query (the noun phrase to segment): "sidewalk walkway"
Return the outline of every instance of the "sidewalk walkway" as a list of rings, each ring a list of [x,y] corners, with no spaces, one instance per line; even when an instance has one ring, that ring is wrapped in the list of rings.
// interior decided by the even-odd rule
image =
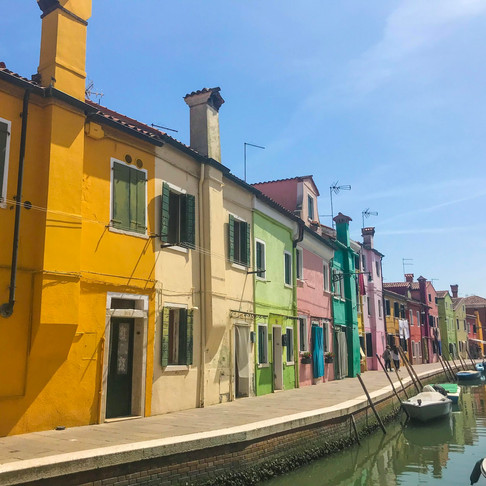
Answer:
[[[97,467],[113,464],[132,459],[130,455],[140,454],[142,458],[154,457],[157,448],[159,455],[162,447],[167,455],[181,452],[195,447],[195,441],[211,441],[205,447],[222,444],[222,436],[229,442],[248,440],[250,434],[263,436],[274,428],[275,432],[303,425],[323,419],[323,415],[338,416],[349,413],[350,409],[362,405],[366,398],[357,378],[350,378],[258,397],[241,399],[231,402],[200,409],[194,409],[146,418],[130,419],[96,425],[76,427],[60,431],[54,430],[0,438],[0,484],[19,484],[7,479],[14,477],[20,479],[25,472],[24,482],[42,478],[42,468],[57,466],[63,469],[69,463],[66,473],[81,470],[88,459],[106,457]],[[384,373],[377,371],[368,371],[361,376],[373,399],[391,394],[391,387]],[[419,376],[425,377],[442,372],[441,364],[435,363],[414,366]],[[406,369],[402,367],[400,374],[405,385],[411,382]],[[394,386],[399,390],[400,385],[395,376]]]

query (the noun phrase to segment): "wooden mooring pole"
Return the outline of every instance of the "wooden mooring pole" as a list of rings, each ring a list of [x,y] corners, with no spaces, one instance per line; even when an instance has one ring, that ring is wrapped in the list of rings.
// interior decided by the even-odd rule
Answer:
[[[420,393],[421,389],[423,386],[414,369],[411,363],[406,355],[403,350],[401,346],[398,346],[398,349],[404,363],[418,393]],[[420,389],[418,384],[418,383],[420,384]]]
[[[457,372],[461,371],[459,367],[457,365],[453,357],[451,355],[451,359],[457,371]]]
[[[363,389],[373,411],[382,430],[384,434],[386,434],[386,430],[384,425],[379,415],[376,410],[372,400],[361,377],[360,374],[357,374],[357,377]]]
[[[445,363],[450,371],[452,378],[453,376],[453,381],[457,381],[457,377],[456,377],[454,372],[453,371],[452,367],[449,361],[450,360],[444,360]]]
[[[459,358],[464,369],[465,370],[467,370],[467,364],[465,360],[466,359],[463,359],[459,354]]]
[[[445,375],[446,379],[451,379],[448,369],[447,369],[441,356],[439,356],[439,361],[440,363],[443,368]]]
[[[361,445],[357,428],[354,417],[354,415],[352,414],[350,415],[352,424],[358,445]]]
[[[402,403],[397,391],[396,390],[394,386],[393,382],[388,374],[388,373],[383,364],[378,354],[376,354],[377,359],[386,375],[389,381],[393,391],[400,404]],[[409,418],[409,416],[408,412],[405,408],[404,410]]]
[[[476,368],[476,366],[474,360],[473,360],[471,355],[468,349],[466,347],[466,351],[471,362],[474,369]]]

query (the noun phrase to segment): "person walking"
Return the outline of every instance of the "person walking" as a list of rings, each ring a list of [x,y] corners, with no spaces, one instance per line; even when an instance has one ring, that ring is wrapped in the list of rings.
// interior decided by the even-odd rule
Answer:
[[[398,348],[395,346],[394,345],[391,352],[391,356],[393,360],[396,370],[399,371],[400,365],[400,358]]]
[[[384,351],[382,356],[385,362],[385,371],[392,371],[391,360],[391,355],[390,346],[387,345],[385,351]]]

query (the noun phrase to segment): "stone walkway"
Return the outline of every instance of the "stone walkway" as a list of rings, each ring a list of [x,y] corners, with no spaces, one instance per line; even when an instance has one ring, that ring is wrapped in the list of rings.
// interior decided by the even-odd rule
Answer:
[[[61,431],[53,430],[0,438],[0,484],[20,484],[6,480],[14,475],[20,477],[22,472],[56,464],[61,468],[67,462],[106,455],[126,454],[142,450],[144,458],[149,456],[147,449],[164,447],[170,453],[184,452],[184,442],[212,438],[217,443],[219,437],[234,434],[232,441],[243,440],[241,434],[261,428],[276,427],[275,431],[282,431],[291,422],[304,425],[315,417],[330,414],[335,416],[348,413],[351,407],[362,405],[366,398],[357,378],[349,378],[258,397],[242,399],[201,409],[194,409],[151,417],[117,421],[103,424],[71,428]],[[361,376],[373,399],[391,393],[391,388],[384,372],[368,371]],[[416,373],[424,377],[442,372],[441,364],[415,365]],[[399,372],[405,384],[411,382],[405,367]],[[400,384],[395,375],[394,384],[398,391]],[[25,477],[24,481],[37,478],[30,475]]]

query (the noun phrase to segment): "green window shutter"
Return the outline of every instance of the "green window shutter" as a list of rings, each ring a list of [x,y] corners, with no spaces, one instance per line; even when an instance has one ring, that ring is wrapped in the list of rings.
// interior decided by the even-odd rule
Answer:
[[[3,185],[6,176],[5,172],[6,160],[6,154],[9,134],[8,130],[8,126],[6,123],[0,122],[0,202],[2,198],[7,196],[2,193]]]
[[[115,228],[126,229],[130,228],[129,222],[130,218],[130,168],[122,164],[117,163],[113,163],[113,208],[112,223]]]
[[[136,217],[135,230],[140,233],[145,233],[147,228],[145,219],[146,213],[146,176],[145,172],[136,170],[135,171],[137,175],[136,184]]]
[[[161,329],[162,327],[161,346],[161,366],[164,367],[168,366],[169,350],[169,326],[170,308],[164,306],[161,317],[162,319],[162,324]]]
[[[195,247],[195,197],[189,194],[183,195],[183,206],[184,212],[183,225],[181,229],[181,240],[185,243],[191,247]]]
[[[263,245],[257,242],[256,245],[256,269],[258,270],[262,270],[263,264],[262,259],[262,255]],[[263,276],[259,273],[257,273],[258,276]]]
[[[193,310],[188,310],[187,313],[187,322],[186,345],[186,365],[193,365]]]
[[[229,254],[229,258],[230,262],[234,262],[235,258],[235,254],[234,253],[235,249],[234,238],[234,218],[230,213],[229,218],[229,223],[228,227],[229,229],[228,234]]]
[[[246,266],[250,266],[250,255],[251,239],[250,224],[248,223],[244,223],[243,225],[245,229],[246,233],[246,248],[244,262]]]
[[[160,231],[161,235],[161,240],[166,243],[168,242],[169,222],[169,200],[170,192],[169,185],[164,182],[162,187],[161,206],[161,227]]]
[[[188,314],[187,309],[179,309],[179,340],[178,347],[179,351],[178,356],[178,364],[186,364],[187,358],[187,320]]]

